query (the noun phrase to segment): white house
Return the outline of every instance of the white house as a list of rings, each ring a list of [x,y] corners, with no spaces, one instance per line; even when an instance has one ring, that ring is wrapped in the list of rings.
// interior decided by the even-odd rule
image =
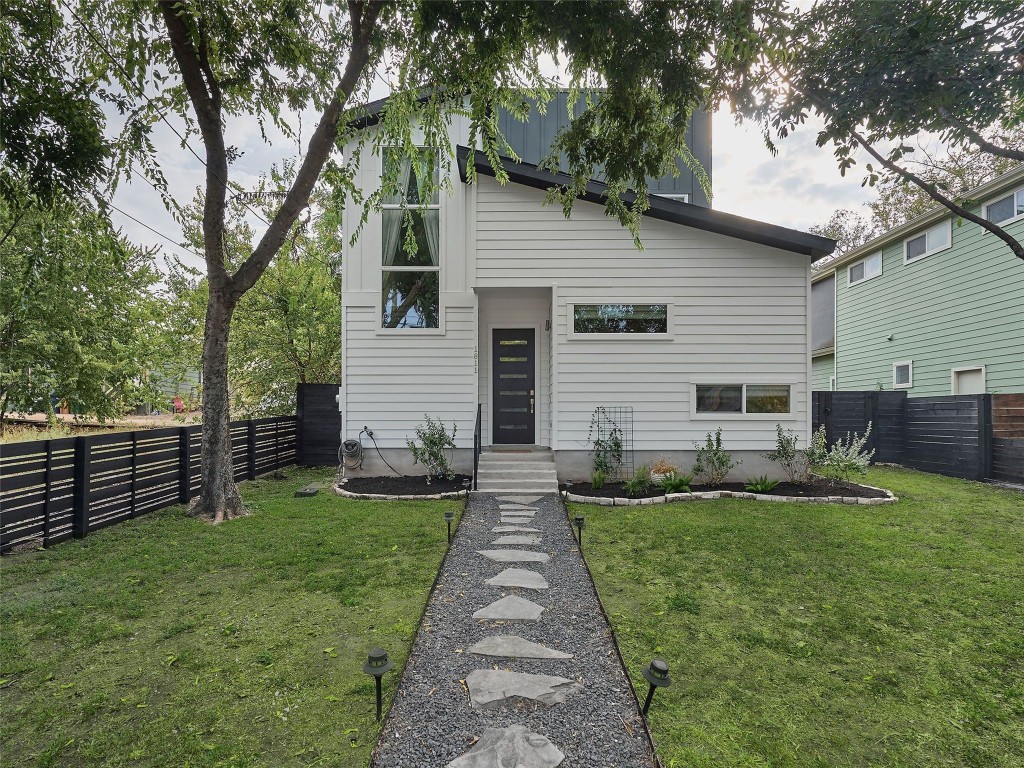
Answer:
[[[589,479],[592,467],[590,431],[595,408],[632,408],[632,444],[635,466],[665,457],[685,471],[693,464],[693,443],[722,426],[725,447],[744,462],[733,474],[739,480],[772,469],[760,456],[774,446],[776,422],[806,438],[810,430],[810,265],[833,249],[834,241],[672,199],[654,197],[641,231],[644,250],[637,249],[629,232],[603,211],[602,184],[593,181],[567,220],[558,206],[544,206],[545,190],[561,180],[526,163],[504,162],[511,182],[500,186],[482,153],[475,154],[478,183],[466,184],[468,124],[456,118],[451,129],[458,156],[451,169],[453,190],[413,213],[418,253],[406,253],[400,201],[370,214],[355,243],[344,243],[342,306],[342,439],[361,438],[365,449],[364,475],[388,474],[375,448],[398,470],[416,474],[406,443],[427,414],[457,427],[456,467],[466,473],[472,466],[475,421],[480,410],[482,446],[535,445],[552,449],[561,479]],[[356,183],[367,193],[380,188],[381,156],[364,149]],[[419,202],[415,170],[404,167],[411,201]],[[345,219],[355,221],[363,212],[352,204]],[[363,130],[375,131],[371,114]],[[375,444],[360,432],[370,428]]]

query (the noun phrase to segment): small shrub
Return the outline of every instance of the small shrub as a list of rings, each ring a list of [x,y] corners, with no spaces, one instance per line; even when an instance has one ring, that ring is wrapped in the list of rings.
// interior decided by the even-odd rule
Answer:
[[[828,452],[828,448],[825,426],[820,426],[818,430],[812,434],[808,447],[804,452],[808,465],[808,475],[812,467],[819,467],[824,465]]]
[[[777,480],[770,480],[766,474],[749,480],[744,484],[747,491],[760,494],[768,494],[781,483]]]
[[[591,486],[593,490],[598,490],[602,488],[606,480],[606,473],[601,470],[595,470],[592,475]]]
[[[791,483],[809,482],[811,478],[811,463],[808,457],[808,452],[797,448],[797,435],[791,430],[785,430],[777,423],[777,440],[775,450],[764,454],[763,457],[780,465]]]
[[[688,493],[693,479],[693,475],[678,475],[675,471],[671,471],[662,479],[660,484],[666,494],[683,493]]]
[[[741,461],[733,461],[731,455],[724,450],[721,436],[722,430],[720,426],[714,434],[708,433],[703,447],[698,443],[694,443],[697,455],[693,470],[694,475],[705,485],[712,487],[720,486],[725,479],[731,469],[739,465]]]
[[[624,490],[630,498],[636,498],[646,495],[654,486],[654,482],[651,476],[651,472],[649,466],[643,465],[637,469],[632,478],[626,480],[623,484]]]
[[[447,450],[454,450],[457,427],[453,422],[452,434],[448,434],[442,422],[425,415],[426,425],[417,425],[415,432],[420,445],[412,440],[407,440],[407,445],[413,456],[413,464],[423,464],[427,471],[427,484],[430,484],[432,479],[439,478],[455,479],[455,474]]]
[[[847,433],[846,438],[840,438],[827,452],[819,463],[821,471],[834,481],[841,479],[848,482],[854,473],[861,475],[866,474],[870,461],[874,454],[874,450],[864,451],[872,429],[872,425],[870,421],[863,436],[859,436],[855,433]]]
[[[652,465],[651,470],[652,474],[667,475],[676,471],[676,467],[665,458],[660,458]]]

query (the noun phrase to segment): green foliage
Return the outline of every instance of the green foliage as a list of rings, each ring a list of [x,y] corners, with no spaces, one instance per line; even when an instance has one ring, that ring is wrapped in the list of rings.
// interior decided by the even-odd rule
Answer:
[[[3,636],[0,649],[4,768],[36,768],[43,765],[123,765],[127,761],[139,768],[239,768],[247,766],[366,768],[380,728],[374,719],[373,683],[360,668],[369,648],[386,647],[397,668],[383,679],[385,707],[391,703],[432,583],[445,550],[445,527],[436,523],[452,503],[351,501],[327,492],[298,501],[292,494],[307,483],[330,484],[333,469],[286,469],[287,481],[260,480],[239,485],[250,515],[240,524],[212,526],[188,515],[183,507],[162,510],[42,551],[3,557],[1,566]]]
[[[450,456],[445,451],[454,451],[457,426],[454,422],[451,435],[446,430],[440,419],[436,420],[425,414],[425,425],[418,425],[415,429],[416,437],[419,441],[419,446],[411,439],[407,440],[408,449],[412,452],[414,464],[422,464],[427,470],[426,479],[428,486],[432,479],[440,478],[454,479],[455,473],[452,467]]]
[[[680,475],[674,470],[665,474],[660,483],[666,494],[684,493],[688,493],[693,480],[693,475]]]
[[[606,480],[606,472],[602,470],[595,470],[592,475],[591,485],[592,489],[597,490],[602,488]]]
[[[781,483],[780,481],[771,479],[765,474],[748,480],[745,485],[745,489],[750,492],[761,494],[768,494]]]
[[[824,427],[820,428],[822,435],[816,443],[813,453],[815,466],[824,474],[834,480],[842,479],[848,482],[853,474],[865,475],[875,451],[873,449],[869,451],[865,450],[872,428],[870,421],[864,434],[850,433],[836,441],[827,451],[821,451],[820,446],[824,438]]]
[[[798,441],[797,435],[791,430],[785,430],[777,423],[777,440],[775,450],[764,454],[763,457],[780,465],[791,483],[807,482],[811,479],[810,474],[811,464],[806,451],[801,450],[797,447]]]
[[[622,439],[622,431],[618,426],[614,426],[605,433],[601,433],[599,426],[599,414],[601,409],[597,408],[592,415],[588,437],[588,441],[592,441],[591,455],[593,456],[595,472],[602,472],[604,477],[615,477],[619,472],[621,467],[623,454]]]
[[[632,477],[623,482],[623,487],[628,497],[635,498],[646,496],[655,485],[651,473],[650,468],[646,465],[641,465],[634,473]]]
[[[701,484],[711,487],[716,487],[721,485],[731,469],[739,465],[741,461],[733,461],[731,455],[724,450],[721,433],[723,428],[719,427],[714,434],[708,432],[703,446],[699,443],[694,443],[697,455],[693,469],[693,473]]]
[[[151,291],[159,279],[152,253],[132,246],[111,225],[108,218],[85,203],[59,198],[45,206],[23,196],[17,209],[0,199],[0,418],[12,411],[52,411],[51,396],[65,400],[73,411],[105,419],[117,417],[154,395],[145,384],[147,372],[155,366],[155,351],[151,336],[162,316],[162,307]]]

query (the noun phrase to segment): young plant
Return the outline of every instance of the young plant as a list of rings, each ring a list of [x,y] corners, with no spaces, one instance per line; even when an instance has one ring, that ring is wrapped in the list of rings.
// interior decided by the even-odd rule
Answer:
[[[698,443],[694,443],[697,455],[693,469],[693,474],[705,485],[712,487],[718,487],[723,483],[730,470],[743,462],[733,461],[731,456],[723,447],[721,434],[723,430],[720,426],[714,434],[708,433],[703,447]]]
[[[651,476],[651,472],[649,466],[643,465],[636,470],[632,478],[628,479],[622,484],[625,491],[630,498],[636,498],[646,495],[654,486],[654,482]]]
[[[862,475],[866,474],[870,461],[874,454],[874,450],[865,450],[873,424],[869,422],[863,436],[859,436],[855,433],[849,433],[831,446],[820,462],[820,468],[824,474],[834,481],[841,479],[848,482],[854,473]]]
[[[676,467],[664,458],[660,458],[652,465],[651,470],[652,474],[663,475],[667,475],[676,471]]]
[[[423,464],[427,471],[427,485],[431,483],[432,479],[445,478],[451,480],[456,477],[447,451],[453,451],[455,447],[455,437],[458,426],[454,423],[450,436],[440,419],[434,420],[425,414],[426,425],[417,425],[415,432],[420,445],[412,440],[407,440],[407,445],[413,456],[413,464]]]
[[[594,471],[600,471],[604,473],[606,478],[614,477],[621,467],[623,450],[622,443],[622,431],[618,426],[614,426],[607,434],[602,435],[599,429],[598,416],[602,409],[598,408],[593,413],[588,437],[588,441],[592,440],[592,449],[591,453],[594,459]],[[598,430],[598,436],[593,439],[594,431]]]
[[[606,480],[606,473],[602,470],[595,470],[592,475],[591,486],[593,490],[600,490],[603,486]]]
[[[770,480],[766,474],[749,480],[744,484],[747,491],[760,494],[768,494],[781,483],[777,480]]]
[[[690,492],[690,486],[693,479],[693,475],[679,475],[673,470],[666,474],[660,484],[666,494],[685,493]]]
[[[780,465],[791,483],[802,483],[809,482],[811,478],[811,463],[808,457],[808,451],[800,450],[797,446],[798,438],[792,430],[785,430],[777,423],[777,440],[775,450],[764,454],[763,457]]]

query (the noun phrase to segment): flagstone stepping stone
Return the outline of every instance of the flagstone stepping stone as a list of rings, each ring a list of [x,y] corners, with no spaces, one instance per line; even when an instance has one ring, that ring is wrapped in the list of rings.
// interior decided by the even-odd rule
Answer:
[[[522,504],[532,504],[542,499],[542,496],[500,496],[495,498],[500,502],[506,502]]]
[[[482,639],[467,649],[472,653],[482,655],[509,658],[562,659],[573,658],[573,655],[552,649],[540,644],[529,641],[521,637],[513,635],[497,635]]]
[[[533,523],[533,516],[509,515],[503,515],[501,518],[501,522],[512,521],[524,523]]]
[[[569,679],[556,676],[520,673],[502,670],[486,669],[478,669],[469,673],[466,678],[466,684],[469,690],[471,705],[474,709],[491,709],[499,707],[516,699],[524,699],[536,702],[549,707],[563,702],[568,694],[582,687],[578,682]]]
[[[472,615],[475,620],[517,621],[526,622],[538,621],[545,608],[529,600],[513,595],[509,595],[493,602],[485,607],[478,610]]]
[[[542,575],[528,569],[510,568],[485,581],[487,585],[505,587],[518,587],[530,589],[549,589],[548,582]]]
[[[539,511],[538,508],[524,505],[514,504],[499,504],[499,510],[512,511],[532,512],[533,513]]]
[[[479,550],[478,553],[496,562],[522,562],[547,563],[550,559],[550,555],[545,553],[520,550],[497,549],[493,550]]]
[[[520,509],[505,509],[500,512],[501,515],[506,516],[515,516],[528,517],[533,518],[536,514],[537,510],[533,510],[526,508]]]
[[[446,768],[556,768],[563,762],[565,755],[544,736],[527,730],[525,726],[516,724],[505,728],[488,727],[480,739],[470,751],[448,763]]]
[[[496,526],[491,529],[493,533],[511,533],[515,532],[534,533],[539,533],[540,529],[529,527],[510,525],[499,525],[501,526]]]
[[[541,537],[537,535],[506,535],[500,537],[492,542],[492,545],[539,545],[541,542]]]

